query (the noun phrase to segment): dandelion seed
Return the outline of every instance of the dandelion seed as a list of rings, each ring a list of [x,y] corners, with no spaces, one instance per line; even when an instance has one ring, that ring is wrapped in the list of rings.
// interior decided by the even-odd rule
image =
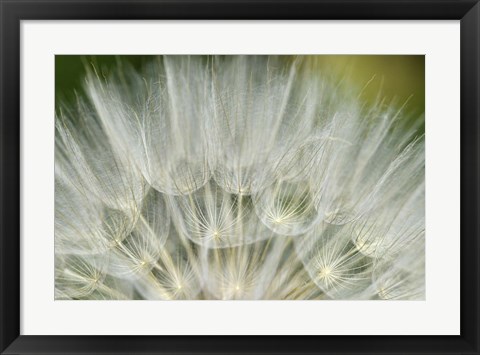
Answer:
[[[314,203],[313,194],[310,188],[308,181],[293,183],[285,181],[278,181],[266,188],[261,192],[254,195],[254,205],[258,216],[265,225],[275,232],[282,235],[298,235],[305,232],[315,225],[319,218]]]

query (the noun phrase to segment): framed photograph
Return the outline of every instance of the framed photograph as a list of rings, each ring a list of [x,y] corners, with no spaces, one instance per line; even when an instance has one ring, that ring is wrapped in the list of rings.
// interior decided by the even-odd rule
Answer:
[[[477,1],[278,1],[19,1],[1,0],[1,190],[0,354],[117,354],[404,353],[480,354],[479,313],[478,157],[480,6]]]

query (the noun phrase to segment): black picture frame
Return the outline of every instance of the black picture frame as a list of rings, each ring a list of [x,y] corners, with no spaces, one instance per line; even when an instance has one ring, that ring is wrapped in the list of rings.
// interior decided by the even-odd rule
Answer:
[[[225,354],[323,354],[391,353],[480,354],[479,303],[479,224],[478,220],[479,174],[478,156],[480,83],[480,6],[477,0],[274,0],[146,0],[100,1],[78,0],[0,0],[1,31],[0,50],[1,65],[0,170],[0,248],[1,252],[0,277],[0,350],[2,354]],[[403,19],[442,20],[461,20],[461,335],[457,336],[30,336],[20,335],[20,215],[21,173],[20,168],[21,150],[20,127],[20,21],[27,20],[189,19],[233,20],[242,19],[295,19],[299,20],[322,19],[391,20]]]

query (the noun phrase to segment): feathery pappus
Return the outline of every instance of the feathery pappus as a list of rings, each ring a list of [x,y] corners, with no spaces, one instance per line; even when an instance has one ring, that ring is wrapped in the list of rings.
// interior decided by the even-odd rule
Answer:
[[[360,89],[318,67],[315,56],[156,56],[139,71],[122,62],[113,73],[104,76],[96,66],[89,66],[85,80],[85,95],[77,97],[77,103],[60,105],[56,112],[55,159],[55,299],[60,300],[130,300],[134,299],[179,300],[207,299],[216,300],[425,300],[425,165],[424,136],[419,127],[423,122],[423,115],[413,121],[404,108],[379,97],[373,104],[366,104]]]

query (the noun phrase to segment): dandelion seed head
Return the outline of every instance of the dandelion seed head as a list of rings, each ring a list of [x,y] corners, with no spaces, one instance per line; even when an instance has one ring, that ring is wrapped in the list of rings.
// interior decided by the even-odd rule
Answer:
[[[61,105],[56,115],[55,158],[55,299],[144,299],[167,300],[192,299],[423,299],[425,295],[425,223],[424,140],[403,107],[382,99],[367,105],[361,91],[342,78],[319,72],[314,57],[240,56],[158,56],[138,71],[119,58],[118,69],[101,77],[95,65],[87,69],[85,93],[74,105]]]

